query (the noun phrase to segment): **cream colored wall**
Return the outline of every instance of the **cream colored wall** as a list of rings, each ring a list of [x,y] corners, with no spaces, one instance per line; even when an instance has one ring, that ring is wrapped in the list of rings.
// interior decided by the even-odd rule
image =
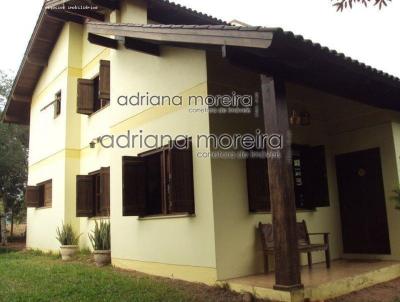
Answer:
[[[310,232],[330,232],[332,259],[342,258],[341,226],[335,169],[335,155],[375,147],[381,147],[383,166],[383,172],[389,220],[390,232],[393,253],[391,257],[370,255],[369,258],[400,259],[398,252],[398,221],[393,210],[390,200],[390,193],[398,179],[397,170],[394,164],[395,154],[390,121],[397,117],[394,113],[382,110],[328,95],[318,91],[287,83],[287,92],[289,112],[294,108],[298,111],[307,110],[312,116],[312,126],[292,128],[292,141],[298,144],[325,145],[330,202],[330,207],[319,208],[315,211],[297,211],[297,221],[305,219]],[[234,160],[212,159],[212,170],[216,248],[217,275],[220,280],[263,272],[263,260],[261,243],[256,232],[256,227],[259,222],[271,222],[271,214],[250,214],[248,210],[246,170],[245,160]],[[239,93],[253,93],[259,90],[259,78],[257,74],[241,70],[209,53],[208,60],[208,78],[209,92],[213,94],[231,93],[235,91]],[[210,115],[210,128],[212,133],[250,133],[259,128],[263,129],[263,121],[261,117],[254,119],[254,115]],[[314,262],[324,261],[324,253],[313,254]],[[306,264],[304,255],[301,263]]]
[[[31,248],[38,248],[46,250],[52,250],[57,249],[58,244],[55,238],[56,234],[56,227],[60,225],[64,219],[65,197],[65,188],[64,184],[65,178],[65,141],[66,121],[66,102],[62,102],[61,111],[61,115],[54,119],[54,111],[52,106],[42,111],[43,108],[55,99],[55,95],[58,91],[62,90],[62,98],[66,99],[66,92],[68,73],[68,47],[69,27],[67,24],[63,29],[48,62],[48,66],[44,70],[35,90],[32,98],[31,113],[28,185],[34,185],[47,180],[52,179],[53,189],[53,200],[51,208],[42,208],[40,209],[28,208],[27,215],[27,246]]]
[[[204,51],[163,47],[160,58],[129,50],[122,49],[111,52],[111,81],[113,89],[111,95],[111,133],[116,136],[126,134],[129,129],[132,134],[138,134],[140,130],[145,134],[155,135],[168,134],[173,136],[180,135],[194,136],[199,133],[209,133],[208,114],[190,114],[186,105],[180,106],[153,107],[121,106],[116,103],[117,98],[122,95],[130,96],[139,93],[160,96],[181,96],[185,100],[191,95],[200,95],[205,96],[207,92],[205,55]],[[148,149],[139,146],[132,149],[112,149],[111,166],[111,208],[112,256],[115,261],[131,260],[132,266],[136,261],[210,268],[215,268],[212,203],[211,172],[210,160],[198,158],[195,154],[199,151],[205,151],[194,146],[194,168],[196,217],[191,217],[149,220],[140,220],[136,217],[122,217],[122,156],[133,156]],[[173,274],[172,267],[169,276]]]
[[[193,114],[188,111],[187,104],[180,107],[121,107],[115,103],[119,95],[149,94],[161,96],[182,96],[185,100],[190,95],[207,95],[207,78],[205,52],[193,50],[168,47],[162,47],[160,58],[125,49],[122,45],[118,51],[111,51],[88,43],[86,27],[75,24],[69,24],[63,39],[65,69],[64,88],[66,94],[64,106],[64,129],[57,132],[57,137],[64,139],[63,167],[55,170],[51,160],[42,159],[56,173],[64,176],[60,187],[63,191],[59,200],[61,208],[57,210],[60,218],[72,223],[75,229],[81,234],[81,247],[89,247],[87,234],[93,227],[95,219],[76,218],[76,175],[89,173],[102,167],[111,166],[111,208],[112,256],[115,262],[131,265],[139,263],[162,263],[170,265],[167,270],[163,267],[163,273],[168,275],[179,274],[183,269],[176,269],[177,266],[192,266],[196,272],[202,272],[207,280],[215,279],[215,242],[213,230],[211,164],[210,159],[199,159],[195,153],[208,150],[194,147],[194,164],[196,217],[175,218],[155,220],[140,220],[136,217],[122,217],[122,164],[121,160],[123,155],[135,155],[145,150],[140,148],[130,149],[106,149],[97,144],[95,149],[88,148],[89,144],[94,138],[108,134],[125,134],[129,130],[133,132],[140,129],[148,134],[193,135],[209,132],[208,114]],[[98,72],[100,59],[111,60],[111,105],[90,116],[76,114],[76,96],[77,78],[93,78]],[[132,1],[123,4],[120,14],[110,19],[120,19],[125,22],[145,22],[147,18],[142,3]],[[40,239],[46,233],[52,234],[56,227],[33,221],[30,228],[35,236],[32,240],[31,247],[58,249],[58,243],[54,242],[50,247],[47,243],[39,244]],[[33,131],[32,141],[37,141],[37,131]],[[60,194],[55,186],[53,197]],[[50,123],[45,128],[49,129],[54,125]],[[40,174],[43,168],[36,168]]]
[[[398,167],[396,163],[398,156],[395,150],[394,137],[397,142],[399,137],[396,132],[396,127],[392,128],[392,123],[387,123],[340,134],[332,136],[331,141],[332,149],[335,154],[340,154],[374,148],[380,148],[384,189],[386,200],[386,206],[388,218],[389,233],[391,246],[391,250],[392,254],[388,256],[360,255],[355,254],[349,255],[343,255],[347,258],[375,258],[389,260],[400,260],[399,212],[395,208],[392,198],[394,189],[398,188],[399,183],[398,179]]]

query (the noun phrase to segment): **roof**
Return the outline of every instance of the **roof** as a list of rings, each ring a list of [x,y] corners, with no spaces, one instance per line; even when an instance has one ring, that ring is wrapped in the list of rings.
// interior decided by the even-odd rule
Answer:
[[[94,34],[118,36],[165,45],[198,48],[221,51],[227,60],[233,63],[255,71],[280,77],[286,80],[294,82],[319,89],[329,93],[352,99],[370,105],[382,108],[400,111],[400,79],[389,74],[374,68],[321,45],[305,39],[301,36],[285,31],[280,28],[271,28],[256,26],[241,27],[225,25],[192,25],[124,24],[88,22],[88,31]]]
[[[261,73],[271,74],[291,81],[312,87],[337,95],[353,99],[371,105],[382,108],[400,111],[400,79],[332,50],[280,28],[272,28],[257,26],[232,26],[219,20],[167,1],[159,0],[149,0],[149,17],[159,18],[167,23],[174,19],[178,24],[121,24],[98,22],[88,22],[88,31],[93,34],[102,35],[109,35],[132,39],[143,42],[149,42],[159,45],[167,45],[220,51],[226,59],[234,63]],[[43,17],[43,11],[30,43],[13,88],[12,94],[7,104],[5,121],[14,122],[29,123],[29,102],[21,102],[25,107],[24,115],[20,114],[13,119],[18,110],[17,100],[19,91],[26,87],[26,96],[32,95],[34,87],[40,75],[41,70],[37,69],[32,77],[25,69],[32,65],[27,59],[40,39],[40,32],[45,26],[47,13]],[[164,14],[167,7],[177,14]],[[192,19],[192,25],[179,24]],[[64,2],[67,0],[52,0],[52,2]],[[57,34],[55,30],[49,29],[53,35]]]
[[[41,74],[46,66],[49,58],[63,26],[67,22],[84,23],[87,18],[101,20],[104,13],[120,1],[114,0],[51,0],[45,2],[40,13],[15,79],[2,117],[2,121],[29,125],[30,103],[33,93]],[[193,24],[228,24],[221,20],[167,0],[148,0],[149,17],[153,20],[165,23],[170,23],[172,18],[176,22],[181,23],[185,23],[189,21]],[[49,7],[55,7],[67,4],[86,5],[92,3],[101,2],[98,13],[92,13],[86,16],[84,11],[80,12],[59,10],[45,10]]]
[[[92,22],[88,22],[89,31],[95,33],[116,33],[115,29],[123,31],[127,28],[130,33],[139,32],[160,33],[171,34],[171,29],[180,35],[184,34],[197,36],[201,35],[205,35],[204,32],[209,32],[213,31],[215,36],[217,35],[224,38],[231,36],[235,33],[244,33],[238,36],[242,38],[263,39],[272,39],[272,35],[264,34],[267,33],[274,34],[292,40],[292,43],[296,43],[305,47],[311,47],[324,53],[338,58],[350,63],[358,65],[360,68],[364,68],[368,71],[375,73],[378,75],[400,83],[400,79],[399,78],[377,69],[349,57],[342,53],[330,49],[303,37],[302,35],[297,35],[290,31],[285,31],[281,28],[275,28],[259,26],[243,26],[221,25],[191,25],[169,24],[138,24],[118,23]],[[111,31],[102,30],[110,27]],[[137,34],[132,34],[131,37],[137,37]],[[264,49],[269,47],[260,47]],[[190,31],[195,30],[196,32]]]

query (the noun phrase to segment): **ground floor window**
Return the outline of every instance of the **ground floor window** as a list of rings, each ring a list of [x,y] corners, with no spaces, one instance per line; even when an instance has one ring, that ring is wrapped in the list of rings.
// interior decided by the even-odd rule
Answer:
[[[177,148],[172,146],[166,146],[162,148],[148,152],[140,154],[136,157],[123,157],[122,163],[123,167],[123,216],[145,216],[160,215],[179,214],[183,213],[194,214],[195,210],[194,203],[193,168],[192,148],[191,141],[187,140],[185,144],[180,143],[176,145],[182,146],[186,144],[186,148]]]
[[[293,182],[295,194],[296,209],[300,210],[312,210],[318,207],[329,207],[329,197],[327,175],[325,154],[325,150],[324,146],[318,146],[314,147],[302,145],[292,145]],[[255,158],[249,157],[246,164],[247,172],[247,181],[249,208],[250,212],[269,212],[271,209],[268,181],[268,159],[260,158]]]
[[[47,180],[47,181],[40,183],[35,186],[28,186],[26,190],[25,198],[26,206],[29,207],[39,208],[44,207],[52,207],[52,180]]]
[[[101,217],[110,215],[110,167],[102,168],[98,171],[93,172],[88,175],[77,175],[77,194],[76,199],[77,217]]]

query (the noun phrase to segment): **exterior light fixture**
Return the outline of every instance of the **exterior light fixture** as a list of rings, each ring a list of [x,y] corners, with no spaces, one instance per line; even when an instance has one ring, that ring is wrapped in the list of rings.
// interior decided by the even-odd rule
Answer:
[[[92,140],[89,144],[90,148],[93,149],[97,146],[95,145],[100,142],[100,137],[96,138],[92,139]]]
[[[295,110],[292,110],[290,117],[289,116],[290,125],[295,126],[309,126],[311,123],[311,115],[307,112],[305,111],[300,113]]]

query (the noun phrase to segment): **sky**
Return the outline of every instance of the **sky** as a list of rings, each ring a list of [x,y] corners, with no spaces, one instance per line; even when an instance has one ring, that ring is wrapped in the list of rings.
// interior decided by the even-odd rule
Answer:
[[[332,7],[332,0],[248,0],[244,1],[232,0],[175,0],[175,2],[212,15],[227,21],[236,19],[252,25],[272,27],[281,27],[319,43],[342,52],[351,57],[374,67],[394,75],[400,77],[400,61],[398,57],[400,53],[400,40],[397,32],[400,27],[400,1],[394,0],[385,8],[381,10],[375,7],[366,8],[358,6],[351,10],[339,13]],[[17,1],[0,1],[0,69],[10,72],[16,72],[22,59],[27,44],[42,6],[43,0],[21,0]]]

